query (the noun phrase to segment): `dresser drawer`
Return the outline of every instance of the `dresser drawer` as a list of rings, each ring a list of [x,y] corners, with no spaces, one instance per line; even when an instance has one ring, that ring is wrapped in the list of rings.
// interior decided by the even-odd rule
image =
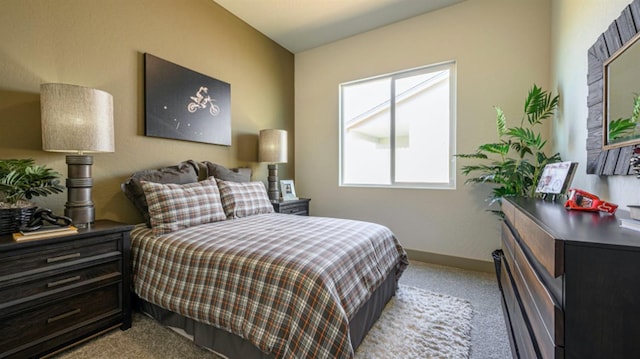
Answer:
[[[300,204],[290,205],[281,206],[280,209],[280,213],[286,214],[307,215],[308,210],[307,209],[307,204],[301,203]]]
[[[23,276],[42,271],[48,271],[59,265],[82,260],[97,255],[120,251],[119,245],[121,237],[122,236],[118,234],[99,236],[89,238],[74,238],[77,236],[69,236],[68,240],[40,246],[37,250],[27,248],[15,250],[3,254],[3,259],[0,263],[0,280],[7,280],[14,276]]]
[[[90,262],[79,265],[62,267],[45,273],[41,273],[27,277],[22,277],[0,283],[0,309],[15,305],[23,304],[30,301],[53,295],[63,295],[65,291],[102,281],[120,277],[122,268],[121,256],[116,251],[111,255],[105,255]]]
[[[0,329],[0,357],[22,351],[31,346],[47,340],[55,335],[61,335],[109,316],[121,314],[122,310],[121,302],[122,288],[122,283],[114,283],[114,284],[70,297],[51,302],[11,316],[1,318],[2,325]]]
[[[506,200],[502,202],[502,209],[506,218],[535,258],[552,277],[556,277],[561,276],[564,272],[564,260],[563,241],[555,238],[547,232],[538,224],[517,208],[510,202]]]
[[[564,341],[564,314],[559,304],[554,301],[551,294],[527,259],[522,249],[507,225],[503,223],[502,231],[503,245],[505,249],[505,258],[510,265],[512,277],[519,294],[522,306],[530,323],[532,331],[541,353],[544,358],[562,357]]]
[[[275,212],[285,214],[309,216],[309,205],[310,199],[299,199],[297,200],[284,200],[273,202],[272,203]]]
[[[530,358],[536,358],[535,345],[531,336],[527,329],[524,317],[518,302],[515,290],[512,277],[510,273],[509,265],[503,257],[503,263],[501,267],[500,278],[503,290],[503,304],[507,313],[506,318],[509,325],[507,329],[515,342],[514,348],[516,352],[512,357],[521,359]]]

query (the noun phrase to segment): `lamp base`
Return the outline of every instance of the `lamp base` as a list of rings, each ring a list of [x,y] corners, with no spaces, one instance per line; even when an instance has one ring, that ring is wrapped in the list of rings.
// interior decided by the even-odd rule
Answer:
[[[95,208],[92,199],[92,193],[93,181],[91,177],[91,167],[93,163],[93,157],[85,155],[66,155],[66,163],[68,167],[68,178],[66,179],[67,195],[67,201],[65,204],[65,216],[70,217],[76,227],[83,228],[91,226],[95,221]]]
[[[278,173],[277,164],[268,164],[268,196],[271,201],[275,202],[279,201],[280,197],[280,193],[278,185]]]

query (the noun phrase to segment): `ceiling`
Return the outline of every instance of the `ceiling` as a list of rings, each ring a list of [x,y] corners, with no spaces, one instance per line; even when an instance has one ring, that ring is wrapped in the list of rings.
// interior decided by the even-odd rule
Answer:
[[[220,5],[259,31],[293,53],[300,52],[376,28],[442,8],[465,0],[212,0]]]

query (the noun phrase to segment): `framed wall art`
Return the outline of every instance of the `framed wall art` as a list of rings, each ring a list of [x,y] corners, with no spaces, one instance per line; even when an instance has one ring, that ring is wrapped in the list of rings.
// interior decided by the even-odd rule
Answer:
[[[159,58],[145,52],[144,60],[145,136],[159,137],[231,146],[231,117],[230,84],[207,76]]]

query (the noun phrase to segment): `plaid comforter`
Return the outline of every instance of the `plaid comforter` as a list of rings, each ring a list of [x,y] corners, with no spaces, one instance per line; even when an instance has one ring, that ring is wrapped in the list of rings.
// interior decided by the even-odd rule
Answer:
[[[274,353],[277,358],[352,358],[354,354],[349,335],[349,320],[390,272],[399,277],[408,263],[405,252],[389,229],[377,224],[349,220],[288,215],[272,213],[200,225],[157,237],[144,225],[137,226],[132,233],[133,283],[136,294],[145,300],[195,320],[224,329],[250,341],[265,353]]]

